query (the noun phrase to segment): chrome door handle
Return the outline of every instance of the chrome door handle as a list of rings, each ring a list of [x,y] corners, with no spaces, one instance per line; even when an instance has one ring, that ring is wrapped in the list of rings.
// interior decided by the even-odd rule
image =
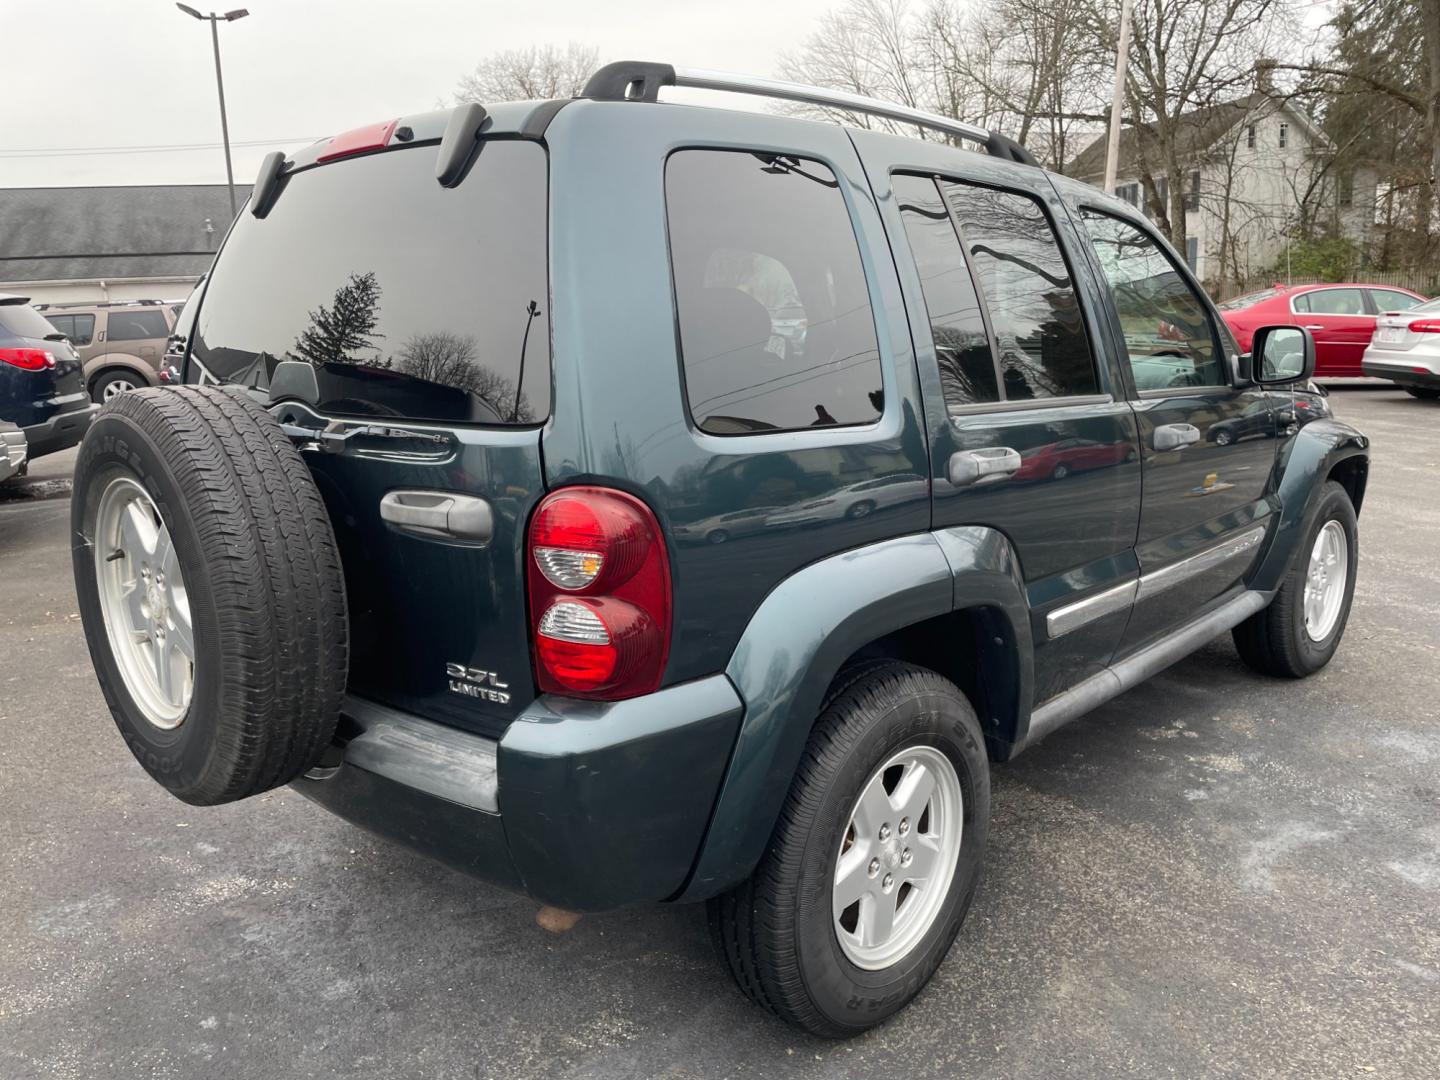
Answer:
[[[1182,423],[1157,426],[1153,432],[1152,445],[1156,451],[1169,451],[1199,442],[1201,432],[1194,425]]]
[[[1320,324],[1305,324],[1303,328],[1313,331],[1323,330],[1324,326]]]
[[[949,459],[947,473],[950,484],[957,486],[967,486],[989,478],[1001,478],[1014,474],[1021,466],[1021,455],[1010,447],[989,447],[953,453]]]
[[[438,491],[409,490],[388,492],[380,501],[380,515],[383,520],[401,530],[432,538],[453,540],[473,544],[488,544],[493,532],[493,511],[486,500],[474,496]]]

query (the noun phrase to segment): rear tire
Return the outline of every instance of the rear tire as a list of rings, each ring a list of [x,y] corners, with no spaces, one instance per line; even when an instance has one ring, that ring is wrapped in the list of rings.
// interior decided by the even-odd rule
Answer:
[[[1406,393],[1418,399],[1427,400],[1433,400],[1440,399],[1440,389],[1410,386],[1403,387]]]
[[[1353,598],[1358,558],[1358,531],[1355,510],[1343,485],[1328,480],[1321,492],[1316,513],[1279,591],[1269,605],[1234,628],[1231,634],[1243,662],[1260,673],[1278,677],[1301,678],[1322,669],[1333,656],[1343,635]],[[1337,530],[1344,544],[1343,559],[1336,562],[1331,572],[1338,573],[1343,564],[1344,579],[1337,598],[1338,606],[1326,613],[1319,604],[1311,608],[1312,620],[1307,625],[1307,584],[1313,597],[1317,587],[1311,576],[1317,542],[1325,529]]]
[[[125,741],[147,772],[179,798],[193,804],[221,804],[291,782],[313,764],[332,739],[347,675],[348,624],[341,566],[330,521],[306,465],[274,419],[256,401],[212,387],[147,388],[117,396],[100,411],[83,440],[75,471],[72,511],[73,563],[82,620],[102,692]],[[189,692],[159,701],[120,634],[149,647],[140,655],[160,656],[156,642],[182,635],[188,629],[189,656],[178,659]],[[162,546],[171,554],[166,564],[170,579],[183,579],[178,600],[149,585],[157,575],[144,552]],[[115,499],[128,499],[141,517],[114,516]],[[133,630],[148,617],[152,629]],[[119,520],[118,534],[105,524]]]
[[[91,397],[94,402],[103,405],[120,394],[138,389],[147,385],[144,379],[127,369],[116,369],[101,375],[91,386]]]
[[[922,990],[949,950],[978,886],[989,818],[990,788],[984,740],[973,710],[959,689],[936,673],[903,663],[885,662],[852,669],[838,681],[816,725],[765,855],[748,881],[709,903],[709,914],[716,945],[744,993],[773,1014],[820,1037],[854,1036],[894,1015]],[[859,854],[864,872],[879,863],[857,905],[894,901],[893,946],[887,954],[883,932],[867,956],[862,932],[844,920],[866,908],[851,906],[838,913],[844,880],[842,857]],[[922,816],[905,817],[904,782],[914,764],[891,764],[897,761],[916,763],[937,781]],[[935,894],[908,881],[905,868],[921,866],[918,856],[903,854],[906,837],[913,844],[934,841],[936,848]],[[856,823],[867,819],[860,800],[875,796],[877,780],[885,786],[880,795],[884,829],[861,838]],[[953,853],[947,855],[946,827],[956,828]],[[879,893],[885,874],[894,874],[894,882]]]

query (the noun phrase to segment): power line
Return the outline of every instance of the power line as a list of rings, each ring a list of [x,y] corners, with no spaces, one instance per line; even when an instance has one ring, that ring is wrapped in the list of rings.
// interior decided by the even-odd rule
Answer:
[[[9,159],[28,158],[113,155],[118,154],[150,154],[184,152],[221,149],[222,143],[160,144],[124,146],[29,148],[0,148],[0,157]],[[315,137],[298,137],[254,140],[232,142],[232,146],[246,147],[306,144],[316,141]]]

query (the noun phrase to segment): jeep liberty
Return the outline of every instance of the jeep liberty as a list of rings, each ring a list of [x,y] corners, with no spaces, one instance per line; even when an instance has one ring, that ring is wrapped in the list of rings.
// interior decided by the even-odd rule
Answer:
[[[129,747],[155,780],[189,804],[223,804],[286,784],[344,818],[477,877],[570,913],[706,900],[718,949],[745,993],[777,1016],[822,1036],[851,1036],[895,1014],[924,987],[954,940],[979,884],[990,809],[990,768],[1229,630],[1248,665],[1267,676],[1302,677],[1326,665],[1344,632],[1354,587],[1369,444],[1360,432],[1328,415],[1299,426],[1287,402],[1313,371],[1314,345],[1302,327],[1259,327],[1245,356],[1185,263],[1129,204],[1039,167],[1010,139],[956,121],[830,91],[653,63],[606,66],[575,100],[472,105],[389,120],[268,159],[199,296],[179,384],[121,394],[106,404],[83,441],[73,499],[74,568],[88,643],[108,705]],[[659,102],[673,84],[798,99],[928,126],[949,143],[770,114]]]

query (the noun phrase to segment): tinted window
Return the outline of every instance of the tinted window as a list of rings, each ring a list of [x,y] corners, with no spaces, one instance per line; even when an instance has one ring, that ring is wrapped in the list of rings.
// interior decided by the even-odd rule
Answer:
[[[0,304],[0,332],[9,336],[36,339],[41,339],[58,332],[48,321],[27,304]]]
[[[1227,383],[1217,349],[1213,323],[1202,301],[1155,239],[1127,222],[1097,211],[1083,210],[1082,217],[1109,286],[1138,390],[1188,386],[1218,386]]]
[[[999,397],[994,362],[975,287],[950,217],[933,179],[896,174],[891,180],[911,250],[914,255],[929,318],[946,403],[951,407],[997,401]]]
[[[74,315],[50,315],[42,316],[49,322],[56,332],[63,334],[74,341]]]
[[[874,422],[883,409],[882,380],[874,323],[853,226],[833,172],[811,160],[733,151],[689,150],[672,154],[666,168],[666,198],[681,347],[690,412],[703,430],[723,434]]]
[[[89,345],[94,337],[95,316],[91,314],[78,314],[71,316],[73,322],[73,331],[70,335],[74,344],[80,346]]]
[[[304,361],[316,369],[321,411],[335,415],[407,417],[455,422],[498,423],[539,421],[549,414],[550,385],[546,239],[547,184],[545,151],[532,141],[486,142],[469,174],[457,188],[445,189],[435,182],[434,146],[389,151],[303,170],[288,180],[264,220],[244,212],[232,231],[206,287],[190,358],[213,377],[265,388],[278,361]]]
[[[1391,290],[1371,289],[1371,295],[1378,311],[1383,312],[1409,310],[1422,302],[1416,298],[1406,293]]]
[[[1361,289],[1356,288],[1339,288],[1314,291],[1296,296],[1293,302],[1295,311],[1317,314],[1350,315],[1364,315],[1366,311]]]
[[[159,309],[124,311],[110,310],[107,321],[107,337],[110,342],[118,342],[159,338],[166,338],[169,333],[169,327],[164,314]]]
[[[1009,400],[1097,394],[1098,382],[1070,275],[1048,217],[1035,199],[1017,193],[946,181],[942,186],[958,221],[988,314],[1000,362],[1003,396]]]

